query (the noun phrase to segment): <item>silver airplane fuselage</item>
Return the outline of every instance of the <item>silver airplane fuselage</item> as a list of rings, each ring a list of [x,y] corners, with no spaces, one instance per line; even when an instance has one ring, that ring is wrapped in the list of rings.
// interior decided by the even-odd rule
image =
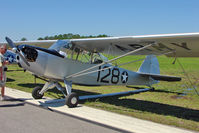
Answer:
[[[62,81],[67,77],[71,75],[79,72],[86,69],[87,69],[97,65],[96,64],[80,62],[81,61],[71,59],[69,58],[65,58],[45,52],[46,51],[41,51],[37,49],[38,55],[35,62],[29,62],[30,66],[26,65],[23,60],[19,59],[19,62],[22,67],[27,70],[39,76],[49,79],[57,81]],[[121,68],[113,66],[110,64],[105,64],[103,65],[98,67],[91,70],[92,71],[96,71],[94,72],[75,77],[67,79],[68,80],[75,84],[94,86],[101,85],[143,85],[150,86],[155,83],[158,83],[149,78],[141,76],[136,72],[131,71]]]

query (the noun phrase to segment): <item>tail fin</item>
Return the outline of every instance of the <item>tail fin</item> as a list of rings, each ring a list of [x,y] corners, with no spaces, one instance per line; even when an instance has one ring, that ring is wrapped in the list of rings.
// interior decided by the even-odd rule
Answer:
[[[164,75],[160,75],[159,63],[156,57],[157,56],[152,55],[148,55],[150,56],[147,56],[145,60],[143,62],[141,66],[138,71],[138,73],[142,76],[146,77],[150,77],[154,79],[154,80],[169,81],[169,82],[174,81],[181,81],[181,78],[180,77],[170,76]]]
[[[156,74],[160,74],[159,63],[157,57],[153,55],[148,55],[144,61],[143,62],[141,66],[138,71],[140,73]]]

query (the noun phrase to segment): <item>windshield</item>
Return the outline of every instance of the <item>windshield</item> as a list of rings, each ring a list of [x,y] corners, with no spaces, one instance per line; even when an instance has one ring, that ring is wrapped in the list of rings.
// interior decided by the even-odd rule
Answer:
[[[87,51],[83,49],[79,48],[67,41],[64,41],[60,40],[50,47],[52,50],[52,48],[54,49],[66,58],[79,61],[81,62],[94,64],[98,64],[109,60],[106,57],[99,53],[95,53]]]

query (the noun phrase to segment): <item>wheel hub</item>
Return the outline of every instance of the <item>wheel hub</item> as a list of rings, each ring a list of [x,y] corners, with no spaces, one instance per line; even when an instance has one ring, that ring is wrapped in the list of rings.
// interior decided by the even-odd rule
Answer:
[[[71,101],[72,104],[76,104],[77,102],[77,98],[75,97],[74,96],[71,100]]]

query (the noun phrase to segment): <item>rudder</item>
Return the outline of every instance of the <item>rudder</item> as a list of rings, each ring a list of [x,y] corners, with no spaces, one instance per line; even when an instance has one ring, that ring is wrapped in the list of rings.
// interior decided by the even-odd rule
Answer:
[[[140,73],[157,74],[160,74],[159,63],[157,57],[154,55],[148,55],[143,62],[138,71]]]

